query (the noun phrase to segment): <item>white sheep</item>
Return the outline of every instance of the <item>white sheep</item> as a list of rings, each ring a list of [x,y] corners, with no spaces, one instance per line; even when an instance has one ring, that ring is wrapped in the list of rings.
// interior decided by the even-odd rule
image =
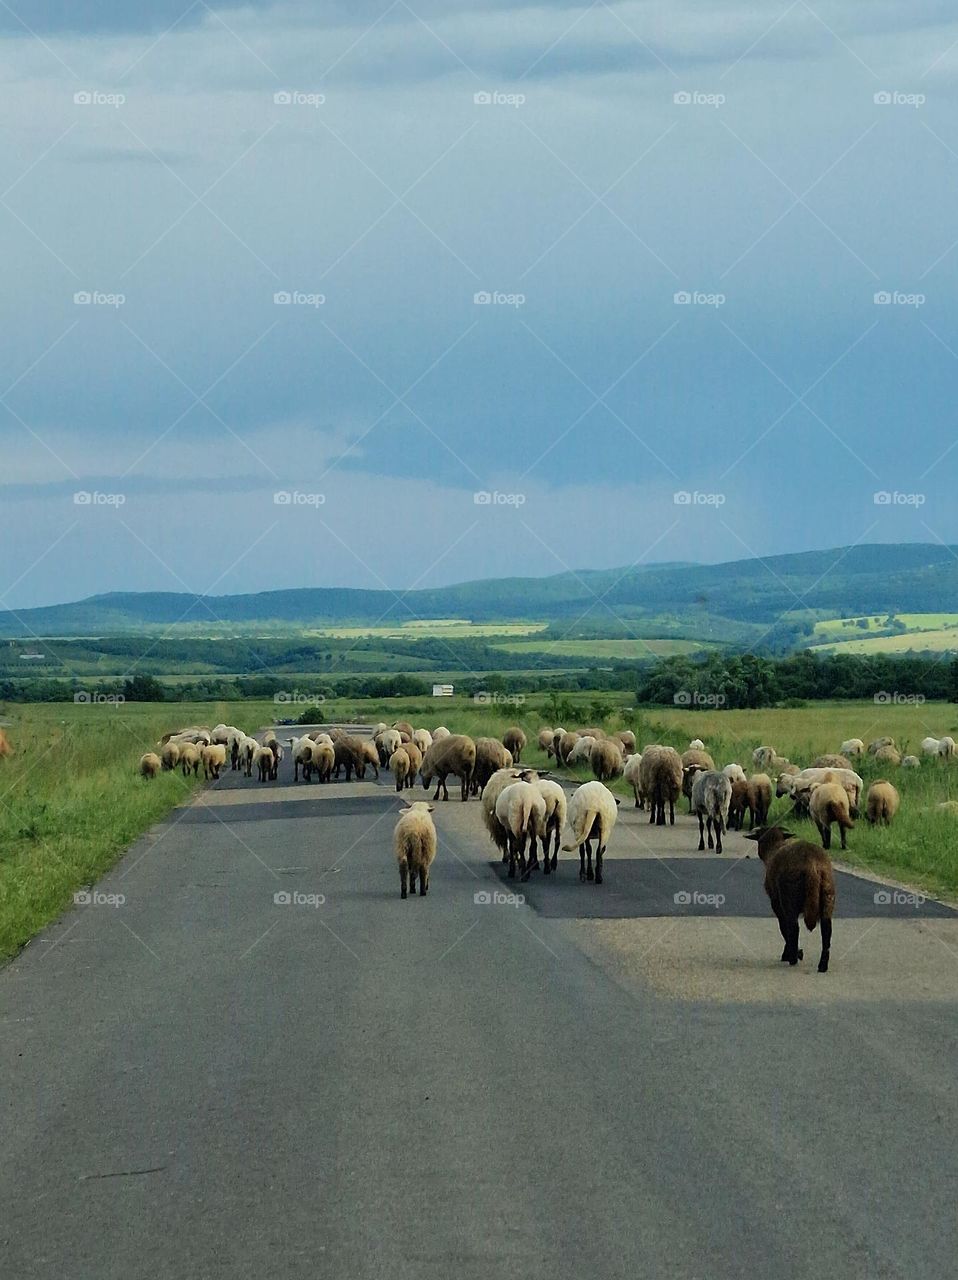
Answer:
[[[692,812],[698,817],[700,836],[698,851],[705,850],[705,829],[708,833],[708,849],[713,848],[713,830],[715,834],[714,846],[716,853],[722,854],[722,834],[727,829],[729,807],[732,791],[732,779],[726,772],[702,771],[697,774],[692,787],[691,802]]]
[[[743,782],[747,782],[747,777],[743,768],[738,764],[733,762],[726,765],[722,771],[728,779],[732,782],[738,781]]]
[[[688,749],[705,750],[705,745],[701,739],[697,738],[690,741]]]
[[[557,869],[558,854],[562,830],[567,819],[567,797],[561,785],[551,779],[541,778],[534,774],[528,774],[523,776],[537,789],[545,804],[544,819],[537,833],[543,849],[543,869],[546,876]],[[550,839],[554,835],[553,848],[550,857]]]
[[[434,742],[442,738],[450,736],[450,730],[444,726],[441,725],[432,731],[432,738]]]
[[[851,739],[843,742],[839,749],[839,754],[851,757],[865,754],[865,745],[863,740],[859,739]]]
[[[227,754],[225,744],[217,743],[201,747],[201,756],[205,779],[219,779],[221,769],[226,764]]]
[[[257,771],[259,782],[269,781],[273,776],[276,763],[273,751],[269,746],[258,745],[253,753],[251,764]]]
[[[955,740],[949,736],[945,736],[939,740],[938,751],[939,757],[945,759],[954,759],[957,750]]]
[[[326,742],[314,742],[312,748],[312,764],[317,773],[320,784],[329,782],[335,762],[335,751],[332,741]]]
[[[602,883],[603,862],[609,839],[617,818],[618,800],[601,781],[590,781],[577,788],[569,802],[568,811],[568,821],[573,833],[573,842],[562,846],[565,851],[580,851],[580,880],[594,880],[597,885]],[[594,874],[593,874],[591,841],[597,839]]]
[[[921,743],[921,749],[924,754],[936,756],[939,754],[939,750],[940,740],[932,737],[925,737]]]
[[[498,798],[504,788],[520,778],[520,772],[512,768],[504,768],[495,772],[489,779],[483,789],[480,802],[482,818],[489,835],[502,855],[502,863],[508,862],[508,832],[499,822],[495,811]]]
[[[631,755],[626,759],[624,767],[624,778],[632,786],[635,799],[635,808],[644,810],[645,797],[641,787],[640,778],[640,772],[642,757],[641,753],[636,753]]]
[[[389,757],[388,766],[394,777],[397,792],[401,792],[405,785],[410,769],[410,762],[408,752],[401,746]]]
[[[579,738],[568,755],[566,763],[571,765],[588,762],[592,748],[596,741],[595,737],[589,736],[585,736]]]
[[[904,768],[920,768],[921,762],[917,756],[910,754],[902,758],[901,767]]]
[[[413,743],[419,748],[420,753],[424,756],[430,745],[432,745],[433,737],[429,731],[421,728],[414,731],[412,738]]]
[[[437,834],[432,817],[433,805],[423,801],[417,801],[402,809],[394,830],[394,851],[399,866],[402,898],[407,899],[407,880],[414,896],[418,875],[420,896],[425,896],[429,888],[430,868],[435,858],[437,849]]]
[[[507,834],[509,861],[508,877],[515,878],[517,863],[523,879],[527,879],[530,871],[537,860],[537,836],[540,829],[544,827],[546,808],[545,800],[536,787],[520,778],[503,789],[498,796],[495,807],[496,819]],[[529,862],[527,866],[525,853],[527,841],[531,842]]]
[[[289,739],[291,755],[294,765],[294,782],[299,781],[299,772],[302,767],[304,781],[309,782],[311,778],[313,766],[313,749],[315,744],[310,737],[305,736],[297,739]]]

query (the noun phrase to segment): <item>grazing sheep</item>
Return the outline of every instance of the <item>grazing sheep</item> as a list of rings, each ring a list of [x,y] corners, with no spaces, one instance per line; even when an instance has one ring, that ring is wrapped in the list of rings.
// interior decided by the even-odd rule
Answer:
[[[900,804],[900,797],[896,788],[886,780],[879,780],[871,784],[866,795],[865,807],[867,820],[872,824],[889,825],[897,812]]]
[[[640,786],[650,803],[650,824],[665,825],[665,806],[668,802],[670,825],[674,825],[674,804],[682,790],[683,770],[681,757],[672,747],[652,744],[644,749],[640,769]]]
[[[412,740],[419,750],[420,754],[424,755],[432,743],[433,739],[429,731],[425,729],[416,729],[412,736]]]
[[[225,744],[215,744],[202,747],[201,756],[205,780],[219,780],[221,769],[226,764],[227,754]]]
[[[179,760],[181,769],[184,777],[188,777],[190,773],[197,777],[201,760],[199,747],[191,742],[181,746]]]
[[[481,799],[481,813],[483,822],[491,838],[501,853],[503,862],[508,861],[508,834],[497,819],[495,809],[498,798],[504,788],[520,778],[520,773],[514,769],[501,769],[491,776],[483,789]]]
[[[507,834],[509,862],[508,878],[515,878],[517,865],[523,879],[527,879],[533,867],[537,862],[537,834],[544,828],[546,807],[544,798],[533,784],[520,778],[501,790],[496,802],[495,811],[497,820]],[[528,866],[525,854],[527,841],[531,842]]]
[[[705,744],[701,739],[697,738],[690,741],[689,745],[689,749],[700,750],[705,750]]]
[[[409,757],[404,748],[400,746],[391,756],[388,763],[390,769],[394,776],[397,792],[401,792],[405,785],[410,771],[410,764]]]
[[[731,780],[731,791],[728,815],[728,830],[741,830],[744,823],[745,810],[748,806],[748,782],[739,779]]]
[[[810,767],[817,768],[829,768],[852,769],[851,761],[844,754],[825,754],[817,757],[812,763]]]
[[[854,823],[849,813],[849,798],[845,789],[839,782],[823,782],[813,788],[809,804],[809,812],[820,832],[823,848],[829,849],[831,842],[831,827],[833,823],[839,825],[841,840],[841,849],[846,850],[846,831],[854,828]]]
[[[867,748],[867,753],[871,755],[876,755],[881,748],[887,746],[895,747],[896,745],[893,738],[885,736],[872,741]]]
[[[747,781],[747,776],[741,765],[733,762],[726,765],[722,770],[731,782],[740,781]]]
[[[384,722],[379,722],[370,728],[370,736],[374,739],[388,728],[388,725]]]
[[[554,740],[554,752],[557,762],[564,765],[568,763],[568,757],[580,735],[576,733],[557,730]]]
[[[565,851],[580,851],[580,880],[594,880],[597,885],[603,882],[603,862],[609,839],[617,818],[618,800],[601,781],[590,781],[577,788],[568,804],[568,821],[573,833],[573,842],[562,846]],[[594,875],[592,861],[592,839],[597,839]]]
[[[538,734],[537,741],[539,749],[545,752],[550,758],[553,754],[553,738],[554,730],[550,728],[542,728]]]
[[[901,764],[901,768],[921,768],[921,761],[917,756],[909,754],[903,757]]]
[[[366,763],[372,766],[375,778],[379,779],[379,755],[376,745],[371,738],[360,739],[363,753]]]
[[[0,759],[10,757],[13,753],[13,749],[6,735],[4,730],[0,727]]]
[[[609,781],[622,775],[624,766],[624,762],[621,748],[619,744],[609,739],[595,741],[589,756],[590,767],[596,779],[601,782]]]
[[[472,777],[471,794],[480,794],[488,781],[497,770],[512,767],[513,759],[508,749],[497,739],[489,737],[475,738],[476,759]]]
[[[725,773],[712,770],[698,772],[693,785],[691,796],[692,812],[698,817],[700,836],[698,851],[704,850],[706,829],[708,834],[708,848],[713,849],[713,830],[715,834],[714,846],[717,853],[722,854],[722,835],[726,828],[733,783]]]
[[[451,735],[438,741],[434,740],[422,761],[421,772],[423,786],[428,790],[433,778],[437,779],[436,793],[432,799],[438,800],[440,789],[443,793],[443,800],[449,800],[446,779],[449,774],[459,777],[461,782],[461,798],[464,803],[468,799],[470,784],[476,761],[476,745],[468,735]]]
[[[623,772],[625,778],[632,786],[635,799],[635,808],[644,810],[645,800],[645,795],[641,787],[641,764],[642,756],[640,752],[629,756],[625,762]]]
[[[828,970],[836,892],[833,869],[828,855],[811,843],[798,839],[778,826],[753,830],[746,838],[757,841],[759,857],[764,865],[764,886],[780,928],[785,944],[781,960],[795,966],[804,955],[799,946],[799,918],[804,915],[805,927],[811,931],[821,922],[822,952],[817,971],[824,973]]]
[[[902,755],[895,746],[886,744],[878,748],[874,755],[874,761],[900,766],[902,761]]]
[[[253,754],[252,763],[257,772],[258,779],[261,783],[274,779],[276,763],[273,750],[269,746],[258,745]]]
[[[939,740],[938,751],[939,758],[949,759],[953,759],[956,755],[958,748],[954,739],[948,735]]]
[[[636,738],[634,733],[629,729],[624,731],[620,731],[614,735],[615,740],[621,743],[624,756],[635,753],[636,747]]]
[[[567,800],[565,792],[561,785],[551,779],[537,777],[536,773],[524,772],[521,779],[531,783],[538,791],[544,802],[544,819],[537,832],[543,851],[543,866],[544,876],[557,870],[558,854],[562,830],[565,824],[567,815]],[[550,856],[550,842],[553,850]]]
[[[326,783],[330,781],[335,763],[335,748],[331,742],[314,742],[312,752],[312,762],[320,783]]]
[[[571,766],[588,761],[590,757],[591,751],[596,742],[594,737],[587,735],[578,738],[568,755],[566,763]]]
[[[424,897],[429,889],[430,868],[436,856],[437,844],[437,835],[432,816],[433,806],[427,802],[417,801],[402,809],[394,830],[394,849],[400,872],[401,898],[407,898],[407,882],[415,896],[417,876],[419,881],[419,894]]]
[[[787,758],[779,756],[774,747],[764,746],[753,751],[753,764],[758,771],[765,772],[775,775],[785,772],[789,762]]]
[[[159,774],[163,767],[161,757],[151,751],[141,756],[138,768],[141,777],[145,779],[153,779]]]
[[[433,742],[450,736],[450,730],[444,726],[441,725],[432,731],[432,736]]]
[[[772,799],[772,791],[771,780],[767,774],[758,773],[751,776],[747,783],[747,805],[749,809],[749,829],[766,825]]]
[[[514,763],[519,764],[522,750],[527,746],[527,736],[519,726],[512,726],[505,731],[502,737],[503,746],[511,753]]]
[[[351,780],[354,771],[358,781],[365,777],[366,759],[363,740],[357,737],[341,736],[334,741],[335,774],[338,778],[340,769],[345,766],[345,779],[347,783]]]
[[[939,755],[939,748],[940,740],[932,737],[925,737],[921,743],[921,749],[924,754],[935,756]]]
[[[160,754],[163,770],[168,771],[172,771],[176,766],[180,758],[180,748],[176,743],[167,742],[162,748]]]
[[[850,809],[853,813],[858,810],[863,783],[862,777],[852,770],[839,769],[835,770],[809,768],[794,774],[784,773],[779,776],[776,791],[779,797],[787,795],[794,799],[812,786],[826,782],[840,782],[848,794]]]
[[[865,752],[865,745],[862,739],[851,739],[843,742],[839,749],[840,753],[846,757],[863,755]]]
[[[936,805],[937,810],[947,813],[953,816],[958,816],[958,801],[954,800],[949,800],[940,802]]]

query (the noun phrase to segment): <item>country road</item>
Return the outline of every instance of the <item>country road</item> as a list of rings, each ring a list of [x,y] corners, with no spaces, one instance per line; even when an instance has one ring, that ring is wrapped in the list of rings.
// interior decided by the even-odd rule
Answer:
[[[623,804],[601,888],[578,883],[576,857],[562,854],[557,883],[503,883],[473,801],[436,805],[440,844],[429,896],[402,901],[390,838],[398,803],[390,780],[293,786],[288,759],[277,784],[262,785],[229,773],[137,843],[97,887],[95,899],[70,911],[0,973],[2,1103],[0,1272],[18,1280],[183,1280],[335,1276],[344,1280],[539,1278],[940,1280],[955,1273],[958,1188],[958,915],[939,904],[898,902],[877,883],[842,874],[830,973],[815,973],[820,937],[803,933],[806,961],[794,971],[778,963],[781,940],[765,899],[753,846],[732,834],[722,857],[696,853],[697,829],[683,811],[674,829],[655,829]],[[516,890],[527,898],[520,906],[494,898]]]

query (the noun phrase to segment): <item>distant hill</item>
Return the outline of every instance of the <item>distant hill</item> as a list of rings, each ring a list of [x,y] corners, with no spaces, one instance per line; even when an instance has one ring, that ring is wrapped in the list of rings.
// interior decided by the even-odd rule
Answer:
[[[676,563],[614,570],[584,570],[540,578],[488,579],[439,588],[401,592],[336,588],[308,588],[213,597],[174,593],[110,593],[62,605],[0,613],[0,637],[97,636],[172,627],[177,624],[246,625],[259,623],[298,626],[397,624],[412,619],[463,618],[482,623],[525,618],[569,623],[586,614],[597,623],[619,618],[633,621],[668,616],[690,631],[707,631],[717,616],[734,624],[773,625],[784,615],[814,611],[835,616],[958,609],[958,548],[929,544],[874,544],[706,565]]]

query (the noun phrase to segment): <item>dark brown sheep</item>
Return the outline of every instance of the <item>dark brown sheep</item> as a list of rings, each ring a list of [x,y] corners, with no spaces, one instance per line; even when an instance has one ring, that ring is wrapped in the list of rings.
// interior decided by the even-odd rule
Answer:
[[[741,830],[744,820],[745,810],[748,806],[748,783],[740,780],[733,780],[728,819],[728,830]]]
[[[350,782],[354,771],[358,780],[364,778],[366,767],[365,749],[363,740],[355,737],[344,736],[337,738],[334,742],[335,773],[338,778],[340,768],[345,766],[345,781]]]
[[[765,867],[764,886],[780,928],[785,944],[781,959],[793,966],[804,957],[799,945],[799,917],[804,916],[805,926],[811,931],[821,922],[822,951],[817,971],[824,973],[828,969],[836,893],[833,869],[829,855],[816,845],[796,838],[790,832],[776,826],[769,828],[756,828],[744,838],[757,841],[759,856]]]
[[[513,763],[518,764],[521,756],[521,752],[527,744],[527,738],[520,726],[512,726],[505,731],[502,737],[502,744],[511,755]]]

